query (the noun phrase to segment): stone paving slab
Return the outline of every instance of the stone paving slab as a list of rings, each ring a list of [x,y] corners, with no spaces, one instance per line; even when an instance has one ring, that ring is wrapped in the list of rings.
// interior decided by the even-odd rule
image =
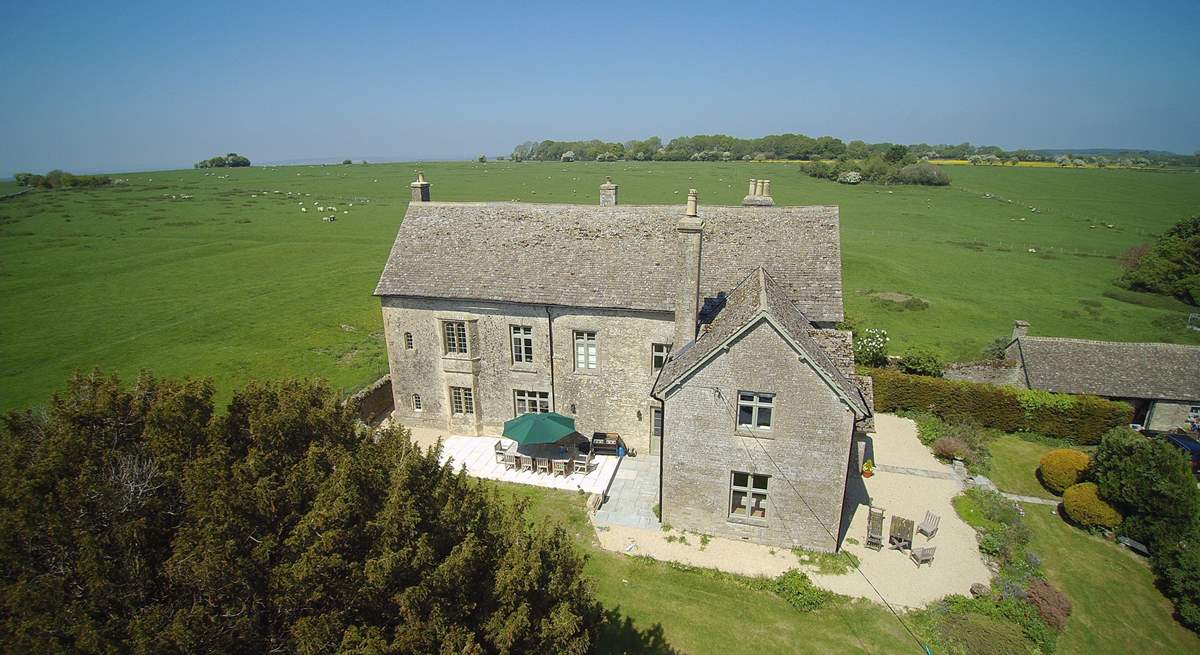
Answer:
[[[588,493],[603,494],[619,465],[619,458],[615,456],[594,456],[591,471],[586,474],[573,474],[564,476],[528,471],[506,469],[503,464],[496,461],[494,446],[500,438],[494,437],[452,436],[443,441],[442,463],[451,462],[454,469],[465,468],[468,474],[475,477],[567,490],[581,490]]]
[[[653,507],[658,501],[659,472],[660,462],[658,457],[646,455],[635,457],[627,457],[622,460],[610,486],[605,501],[593,516],[594,523],[632,527],[657,529],[660,524],[653,512]]]

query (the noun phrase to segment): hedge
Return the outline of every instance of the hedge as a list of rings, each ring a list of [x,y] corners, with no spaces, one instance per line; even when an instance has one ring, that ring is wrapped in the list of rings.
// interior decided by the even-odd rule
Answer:
[[[1027,431],[1063,438],[1081,445],[1097,444],[1104,433],[1114,427],[1128,424],[1133,418],[1133,409],[1127,403],[1107,400],[1092,396],[1079,396],[1013,388],[973,382],[911,375],[892,370],[877,369],[869,371],[874,383],[874,404],[877,411],[891,412],[907,410],[922,410],[931,412],[948,421],[972,423],[1009,432]]]

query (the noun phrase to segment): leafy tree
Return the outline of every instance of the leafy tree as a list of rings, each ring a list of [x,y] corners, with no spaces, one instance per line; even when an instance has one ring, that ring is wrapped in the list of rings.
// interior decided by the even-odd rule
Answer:
[[[530,528],[523,505],[502,502],[492,489],[438,463],[439,451],[419,449],[401,427],[367,433],[325,384],[301,381],[250,385],[236,393],[225,414],[215,414],[209,381],[162,381],[144,374],[128,389],[112,375],[75,376],[45,411],[10,412],[0,428],[0,567],[0,641],[15,652],[260,653],[265,652],[588,652],[600,617],[582,573],[582,559],[562,528]]]
[[[890,163],[897,163],[903,160],[907,157],[909,152],[907,147],[900,145],[893,145],[889,147],[884,155],[885,160]]]
[[[1115,428],[1104,435],[1094,457],[1090,476],[1097,482],[1101,496],[1117,507],[1127,518],[1122,530],[1153,548],[1173,540],[1200,518],[1200,495],[1190,470],[1189,463],[1179,451],[1161,440],[1150,440],[1127,428]]]
[[[1180,222],[1167,231],[1148,252],[1129,252],[1122,262],[1127,268],[1119,280],[1121,284],[1131,289],[1173,296],[1186,303],[1193,305],[1200,305],[1200,215]]]

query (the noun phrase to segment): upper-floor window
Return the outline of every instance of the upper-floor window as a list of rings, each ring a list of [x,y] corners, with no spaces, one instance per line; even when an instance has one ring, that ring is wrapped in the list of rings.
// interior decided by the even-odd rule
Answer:
[[[595,332],[589,331],[574,331],[575,365],[576,370],[597,369],[597,337]]]
[[[660,439],[663,435],[663,408],[654,407],[652,410],[652,436]]]
[[[533,363],[533,349],[532,328],[529,326],[510,325],[511,332],[512,350],[512,359],[513,363]]]
[[[769,476],[765,475],[733,471],[731,475],[731,487],[729,515],[735,517],[763,519],[767,518],[767,495]]]
[[[450,387],[450,396],[452,413],[457,415],[474,414],[473,394],[472,389],[468,387]]]
[[[652,345],[652,369],[656,371],[660,370],[664,365],[670,353],[671,348],[671,344],[665,344],[657,343]]]
[[[414,341],[413,336],[411,332],[405,332],[403,337],[404,341],[404,347],[406,350],[410,350],[414,349]]]
[[[468,354],[466,323],[462,321],[442,321],[444,354]]]
[[[549,393],[544,391],[536,391],[514,390],[514,404],[515,414],[518,416],[528,413],[546,413],[550,411],[549,398]]]
[[[744,428],[769,430],[772,426],[774,402],[774,394],[755,392],[739,391],[738,398],[737,428]]]
[[[412,407],[414,411],[423,411],[422,397],[418,394],[414,393],[411,397]]]

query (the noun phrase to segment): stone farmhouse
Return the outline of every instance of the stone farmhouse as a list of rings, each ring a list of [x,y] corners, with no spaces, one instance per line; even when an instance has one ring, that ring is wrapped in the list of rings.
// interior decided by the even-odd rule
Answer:
[[[1164,431],[1179,430],[1194,431],[1200,422],[1200,347],[1161,343],[1110,342],[1068,338],[1029,336],[1029,322],[1016,320],[1010,343],[1006,351],[1007,358],[1018,363],[1016,384],[1023,387],[1063,393],[1088,394],[1128,402],[1135,408],[1134,422],[1151,430]]]
[[[431,201],[430,182],[421,174],[411,186],[412,199],[377,287],[382,307],[397,422],[464,435],[500,435],[504,421],[527,412],[555,411],[575,418],[580,433],[615,432],[637,453],[661,456],[661,520],[681,528],[786,547],[796,545],[830,551],[837,547],[854,430],[871,430],[870,380],[854,376],[851,333],[834,328],[843,318],[838,207],[826,206],[774,207],[768,181],[753,181],[743,207],[701,206],[693,189],[685,206],[623,206],[611,179],[602,186],[598,206],[515,203],[452,203]]]

